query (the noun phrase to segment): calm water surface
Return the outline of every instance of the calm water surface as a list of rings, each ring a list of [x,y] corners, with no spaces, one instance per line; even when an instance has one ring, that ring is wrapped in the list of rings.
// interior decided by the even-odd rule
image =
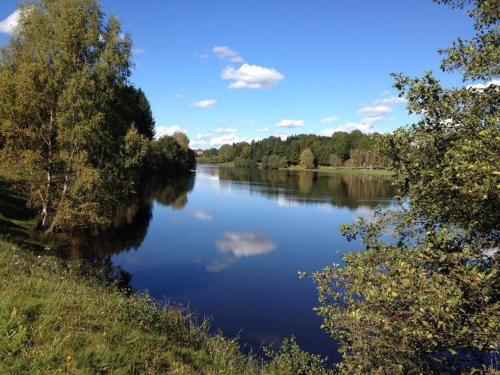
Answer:
[[[191,177],[150,183],[142,198],[119,213],[116,229],[96,241],[98,256],[111,256],[112,263],[131,273],[131,284],[134,290],[148,290],[154,297],[186,305],[200,316],[211,316],[213,329],[219,328],[228,336],[239,336],[242,344],[256,352],[263,346],[279,342],[282,338],[293,335],[305,350],[329,356],[333,361],[338,357],[335,344],[320,328],[321,320],[311,309],[317,305],[317,294],[310,280],[298,280],[297,270],[314,271],[334,262],[340,262],[340,251],[359,251],[359,243],[348,242],[341,236],[338,228],[340,224],[352,222],[358,216],[369,216],[378,205],[385,206],[393,204],[394,191],[388,178],[332,175],[303,172],[271,171],[224,168],[201,165]]]

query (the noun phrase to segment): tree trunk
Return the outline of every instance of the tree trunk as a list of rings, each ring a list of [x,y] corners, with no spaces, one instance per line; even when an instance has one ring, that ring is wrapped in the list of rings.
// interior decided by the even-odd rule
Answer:
[[[54,219],[49,227],[46,231],[46,233],[52,233],[54,230],[57,223],[57,212],[59,212],[65,200],[67,192],[69,180],[69,174],[71,170],[72,162],[73,157],[75,152],[75,148],[71,152],[71,154],[65,174],[64,181],[63,189],[61,195],[60,201],[59,201],[56,214],[54,218]]]
[[[47,173],[46,192],[46,196],[44,199],[42,195],[43,202],[42,213],[42,221],[41,225],[43,229],[47,224],[47,220],[51,206],[51,200],[52,178],[52,139],[53,119],[52,110],[50,116],[48,133],[47,142],[46,140],[47,146]]]

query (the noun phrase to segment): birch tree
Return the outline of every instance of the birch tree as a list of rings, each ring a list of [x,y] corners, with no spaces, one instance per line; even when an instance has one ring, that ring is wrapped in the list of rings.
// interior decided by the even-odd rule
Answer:
[[[106,23],[97,0],[33,0],[22,3],[19,23],[7,46],[0,50],[0,153],[1,173],[6,177],[23,181],[28,188],[31,206],[40,210],[40,226],[43,230],[52,231],[64,226],[88,226],[107,224],[114,204],[134,189],[130,170],[136,168],[145,154],[146,142],[117,111],[122,93],[130,73],[131,38],[122,33],[117,18],[111,17]]]

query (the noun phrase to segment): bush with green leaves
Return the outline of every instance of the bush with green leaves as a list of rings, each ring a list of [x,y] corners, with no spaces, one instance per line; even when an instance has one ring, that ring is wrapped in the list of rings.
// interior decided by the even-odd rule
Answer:
[[[269,156],[264,156],[262,159],[261,166],[266,169],[276,169],[285,168],[289,165],[285,157],[281,157],[277,155],[271,155]]]
[[[307,169],[313,169],[316,165],[316,161],[314,155],[311,150],[310,148],[305,148],[302,152],[300,156],[300,166],[301,166]]]
[[[256,168],[258,167],[258,163],[255,161],[251,159],[241,157],[237,157],[234,161],[234,163],[235,167],[244,168]]]

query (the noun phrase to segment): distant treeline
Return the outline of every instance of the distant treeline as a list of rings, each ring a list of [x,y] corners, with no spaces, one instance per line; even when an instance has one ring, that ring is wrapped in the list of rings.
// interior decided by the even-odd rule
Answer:
[[[313,168],[319,165],[338,167],[343,167],[377,169],[386,169],[390,167],[390,161],[380,150],[380,144],[384,136],[376,133],[368,135],[356,130],[350,133],[344,132],[336,132],[331,137],[314,135],[298,135],[290,136],[285,140],[272,136],[262,140],[249,143],[245,142],[224,145],[218,150],[214,148],[205,150],[197,161],[204,163],[221,163],[234,162],[237,167],[255,167],[260,166],[271,169],[284,168],[291,165],[300,165],[306,168]]]

